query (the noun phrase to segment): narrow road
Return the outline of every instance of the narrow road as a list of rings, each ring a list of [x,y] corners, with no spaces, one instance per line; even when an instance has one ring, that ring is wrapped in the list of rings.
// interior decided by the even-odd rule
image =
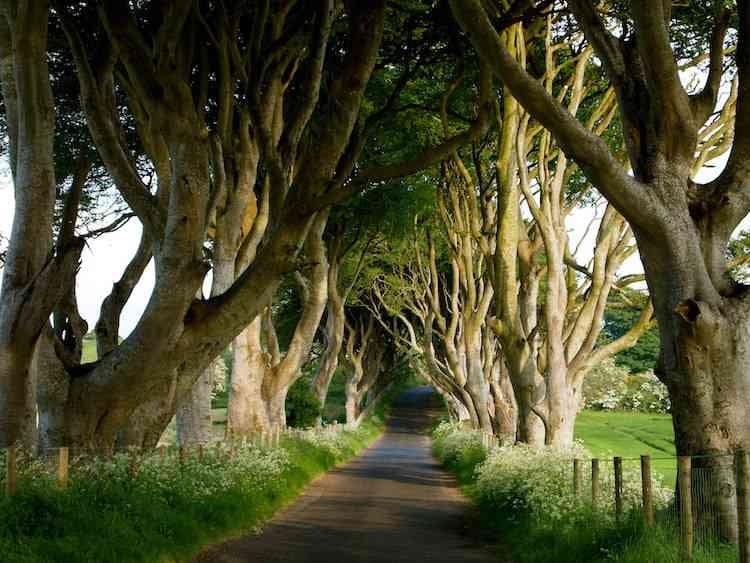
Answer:
[[[497,563],[498,557],[468,533],[471,506],[460,494],[452,477],[441,469],[430,453],[430,440],[426,432],[432,419],[438,412],[436,398],[428,387],[405,392],[395,404],[385,433],[375,444],[354,460],[328,473],[310,485],[297,501],[270,521],[261,533],[249,535],[212,548],[195,559],[195,563],[284,562],[326,563],[361,562]]]

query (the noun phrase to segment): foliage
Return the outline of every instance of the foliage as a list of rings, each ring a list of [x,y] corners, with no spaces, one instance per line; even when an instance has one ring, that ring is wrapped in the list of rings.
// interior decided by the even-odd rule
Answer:
[[[658,357],[660,342],[658,328],[654,326],[646,331],[638,340],[635,345],[615,355],[615,361],[617,365],[627,369],[632,373],[640,373],[654,369]],[[603,343],[617,339],[626,333],[635,323],[641,312],[632,308],[617,308],[611,307],[606,310],[604,318],[604,326],[600,338]]]
[[[530,515],[538,521],[552,525],[563,522],[572,523],[576,517],[586,517],[589,510],[588,501],[584,496],[575,496],[572,484],[573,459],[586,459],[591,457],[579,442],[568,449],[534,448],[522,444],[494,449],[476,469],[477,494],[486,502],[494,504],[498,509],[517,514]],[[641,483],[639,466],[625,463],[623,473],[623,502],[626,510],[638,507],[641,500]],[[614,518],[614,510],[614,476],[612,471],[602,471],[600,483],[602,493],[599,504],[600,518]],[[658,478],[654,484],[654,502],[658,508],[666,507],[672,498],[672,492],[661,484]],[[584,482],[590,482],[590,476],[584,472]]]
[[[310,427],[314,425],[321,412],[321,406],[320,401],[313,395],[309,378],[301,377],[290,388],[287,396],[286,405],[286,419],[289,426],[300,428]]]
[[[639,374],[631,374],[622,367],[618,366],[616,359],[608,358],[602,362],[588,374],[584,380],[583,389],[584,406],[589,409],[602,410],[622,410],[659,413],[668,413],[670,408],[670,402],[667,389],[651,371]]]
[[[188,560],[203,545],[259,525],[300,492],[303,486],[319,473],[352,456],[376,437],[382,426],[382,418],[373,417],[356,430],[325,434],[310,430],[300,437],[284,437],[279,448],[244,447],[237,450],[232,461],[228,461],[226,449],[207,451],[201,464],[194,455],[181,464],[169,459],[164,463],[153,453],[140,459],[136,478],[132,475],[130,455],[119,454],[108,460],[75,459],[68,487],[63,490],[56,485],[53,473],[40,462],[23,463],[20,469],[18,493],[11,498],[0,497],[0,552],[3,560],[17,563],[99,561],[99,562]]]
[[[482,443],[480,432],[463,427],[460,423],[450,422],[443,422],[436,427],[433,432],[433,449],[436,456],[446,465],[457,470],[459,468],[470,468],[470,473],[478,465],[486,459],[487,453]],[[472,475],[461,475],[462,478],[468,478]]]
[[[750,269],[748,265],[750,261],[750,231],[742,230],[731,240],[728,246],[727,253],[729,260],[730,269],[733,278],[739,282],[746,284],[750,281]]]
[[[464,485],[464,489],[480,509],[479,521],[490,533],[499,534],[507,557],[515,561],[572,563],[602,561],[639,562],[645,561],[680,562],[679,535],[669,524],[662,524],[646,529],[638,509],[627,512],[619,524],[612,515],[612,499],[605,494],[601,500],[606,509],[593,512],[583,498],[573,496],[572,488],[572,458],[587,456],[586,451],[578,444],[569,450],[537,449],[521,446],[494,448],[480,462],[475,455],[465,455],[476,447],[476,439],[456,425],[441,424],[433,435],[435,453],[459,478]],[[701,562],[737,560],[732,548],[706,549],[698,546],[693,560]],[[636,471],[625,469],[624,488],[626,505],[637,509],[640,478]],[[654,497],[658,507],[667,507],[673,494],[657,480],[654,484]],[[612,478],[607,471],[602,471],[601,492],[613,490]],[[450,453],[450,458],[441,457],[443,453]]]

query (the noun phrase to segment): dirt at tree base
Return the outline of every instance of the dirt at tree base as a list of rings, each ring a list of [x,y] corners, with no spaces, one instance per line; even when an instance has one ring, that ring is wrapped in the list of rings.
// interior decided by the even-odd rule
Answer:
[[[497,547],[483,544],[473,530],[471,505],[460,493],[452,476],[444,471],[431,455],[428,431],[432,421],[440,412],[436,397],[428,387],[406,391],[394,405],[386,432],[375,444],[354,460],[331,471],[310,485],[296,502],[273,518],[259,534],[251,534],[208,549],[194,559],[195,563],[283,562],[328,563],[361,562],[498,563]]]

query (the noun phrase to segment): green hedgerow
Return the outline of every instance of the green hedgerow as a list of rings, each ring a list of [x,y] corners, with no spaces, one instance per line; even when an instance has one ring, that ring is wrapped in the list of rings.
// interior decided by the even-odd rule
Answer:
[[[278,448],[246,446],[236,448],[231,458],[227,448],[206,448],[201,462],[194,451],[181,463],[173,451],[164,461],[156,452],[134,459],[132,455],[118,454],[109,459],[72,459],[70,479],[65,490],[58,487],[52,465],[20,455],[17,493],[10,498],[0,495],[0,560],[16,563],[165,561],[180,561],[191,557],[201,546],[257,526],[270,517],[279,507],[293,499],[313,477],[355,454],[379,434],[383,422],[368,420],[357,429],[336,432],[311,430],[283,438]]]

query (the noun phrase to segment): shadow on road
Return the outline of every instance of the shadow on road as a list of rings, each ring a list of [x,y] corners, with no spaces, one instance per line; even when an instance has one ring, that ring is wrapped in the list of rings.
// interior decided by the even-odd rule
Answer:
[[[384,435],[370,448],[354,460],[330,472],[310,486],[296,502],[273,519],[260,535],[249,535],[213,548],[197,558],[195,562],[375,562],[486,563],[500,561],[490,547],[482,545],[468,525],[471,507],[458,491],[452,477],[441,468],[431,455],[429,438],[426,434],[441,411],[441,402],[429,387],[406,391],[395,401]]]

